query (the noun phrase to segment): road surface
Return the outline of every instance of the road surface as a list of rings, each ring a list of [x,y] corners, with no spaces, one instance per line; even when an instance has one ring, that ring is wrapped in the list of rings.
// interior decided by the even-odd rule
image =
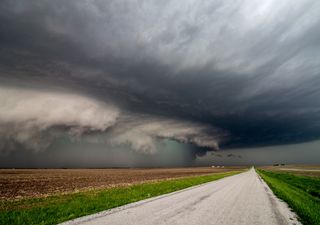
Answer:
[[[100,225],[104,224],[117,225],[131,224],[138,225],[206,225],[255,225],[300,224],[297,220],[295,214],[290,211],[286,204],[276,198],[265,183],[259,178],[254,169],[250,169],[249,171],[219,180],[165,195],[145,200],[92,215],[69,221],[63,224],[85,224]]]

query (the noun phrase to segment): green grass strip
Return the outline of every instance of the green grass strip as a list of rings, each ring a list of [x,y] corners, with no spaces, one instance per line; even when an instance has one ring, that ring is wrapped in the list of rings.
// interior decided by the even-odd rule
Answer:
[[[79,217],[91,214],[148,198],[176,191],[193,186],[216,180],[242,172],[243,171],[234,171],[223,173],[190,177],[171,180],[160,181],[155,183],[146,183],[123,187],[100,190],[95,190],[77,193],[53,196],[42,198],[27,199],[18,201],[0,201],[0,224],[55,224]]]
[[[290,174],[278,172],[274,172],[263,170],[258,169],[257,171],[259,174],[269,186],[272,190],[276,196],[288,203],[289,207],[293,209],[297,214],[303,224],[314,225],[320,225],[320,206],[319,191],[320,179],[303,176],[298,176]]]

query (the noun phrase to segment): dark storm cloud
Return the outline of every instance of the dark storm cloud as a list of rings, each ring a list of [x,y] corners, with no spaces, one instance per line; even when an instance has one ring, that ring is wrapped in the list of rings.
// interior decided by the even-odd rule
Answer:
[[[219,145],[226,148],[273,145],[302,142],[320,138],[320,62],[320,3],[316,1],[221,1],[169,1],[71,1],[3,1],[0,6],[0,42],[1,102],[6,102],[1,106],[0,120],[2,128],[0,132],[3,148],[16,148],[15,142],[31,147],[44,146],[51,142],[42,142],[44,134],[49,139],[55,138],[61,129],[71,135],[95,132],[102,132],[116,144],[126,144],[135,149],[151,152],[155,149],[155,140],[166,138],[217,149]],[[49,104],[51,112],[45,110]]]

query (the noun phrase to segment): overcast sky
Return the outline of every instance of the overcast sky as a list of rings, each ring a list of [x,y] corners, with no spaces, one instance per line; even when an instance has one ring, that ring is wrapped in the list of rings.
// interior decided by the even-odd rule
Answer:
[[[125,1],[121,0],[56,1],[46,0],[13,1],[3,0],[0,7],[0,167],[24,167],[105,166],[186,165],[209,164],[219,158],[219,163],[231,164],[287,162],[304,163],[320,163],[314,160],[315,154],[320,161],[320,88],[320,2],[316,0],[263,0],[215,0],[211,1],[181,0],[166,1],[150,0]]]

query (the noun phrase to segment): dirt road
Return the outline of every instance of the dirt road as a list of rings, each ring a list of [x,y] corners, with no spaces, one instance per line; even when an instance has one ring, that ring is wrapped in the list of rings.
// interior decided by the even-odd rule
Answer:
[[[92,215],[67,222],[66,224],[93,224],[97,225],[104,224],[110,224],[114,225],[118,224],[161,225],[171,225],[175,224],[192,225],[203,225],[207,224],[228,225],[245,225],[249,224],[254,225],[299,224],[294,213],[292,213],[286,205],[275,197],[266,184],[259,178],[254,169],[250,169],[249,171],[236,175],[202,185],[177,192],[149,199]]]

